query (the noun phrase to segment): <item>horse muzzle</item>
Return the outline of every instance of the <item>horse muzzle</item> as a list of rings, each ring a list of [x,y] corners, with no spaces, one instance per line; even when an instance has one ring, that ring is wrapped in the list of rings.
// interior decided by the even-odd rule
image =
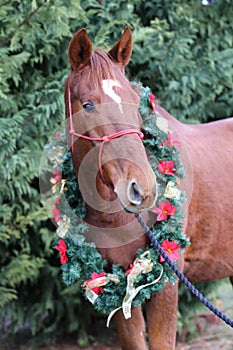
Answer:
[[[117,195],[120,202],[122,206],[127,212],[132,213],[138,213],[153,208],[155,204],[157,197],[157,185],[155,175],[153,183],[148,186],[143,185],[142,181],[138,181],[135,179],[128,180],[120,180],[114,189],[114,191]]]

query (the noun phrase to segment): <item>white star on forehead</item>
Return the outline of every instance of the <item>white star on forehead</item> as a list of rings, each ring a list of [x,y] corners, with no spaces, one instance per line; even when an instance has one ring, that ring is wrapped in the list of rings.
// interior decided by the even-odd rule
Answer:
[[[123,110],[122,112],[121,98],[113,89],[114,86],[121,87],[120,83],[117,81],[110,79],[104,79],[102,82],[102,87],[105,94],[107,95],[117,103],[122,114]]]

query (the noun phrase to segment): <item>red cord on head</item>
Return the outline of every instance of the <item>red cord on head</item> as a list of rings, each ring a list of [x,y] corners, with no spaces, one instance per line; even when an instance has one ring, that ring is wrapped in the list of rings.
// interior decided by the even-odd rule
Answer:
[[[68,83],[68,104],[69,110],[70,124],[70,128],[69,132],[71,135],[71,146],[72,154],[74,151],[74,136],[76,136],[87,140],[94,141],[99,141],[101,142],[98,159],[99,169],[102,178],[105,183],[107,183],[104,177],[102,165],[102,161],[103,145],[113,139],[126,135],[133,134],[137,134],[141,140],[143,139],[144,135],[141,131],[134,129],[128,129],[117,132],[111,135],[109,135],[101,137],[91,137],[77,133],[75,131],[73,127],[73,118],[72,111],[71,98],[70,87]]]

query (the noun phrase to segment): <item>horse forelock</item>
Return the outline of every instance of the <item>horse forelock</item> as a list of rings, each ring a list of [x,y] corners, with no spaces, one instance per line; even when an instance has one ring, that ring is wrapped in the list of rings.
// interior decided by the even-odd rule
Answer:
[[[91,73],[95,84],[101,85],[103,79],[115,79],[114,65],[112,61],[108,55],[103,51],[101,49],[97,49],[92,52],[92,53],[90,61]]]
[[[68,79],[70,82],[71,89],[73,90],[74,95],[79,95],[80,91],[79,90],[83,90],[85,85],[85,89],[92,90],[92,88],[101,90],[103,80],[109,79],[116,80],[116,66],[108,55],[108,54],[100,49],[96,49],[92,52],[89,63],[85,67],[81,68],[78,72],[72,73]],[[85,81],[85,84],[81,83]]]

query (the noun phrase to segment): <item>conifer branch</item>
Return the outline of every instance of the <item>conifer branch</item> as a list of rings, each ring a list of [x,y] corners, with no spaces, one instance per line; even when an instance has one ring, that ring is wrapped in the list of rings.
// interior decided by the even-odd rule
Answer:
[[[7,44],[13,37],[19,28],[21,27],[29,21],[38,11],[43,5],[44,4],[39,4],[37,8],[33,11],[26,17],[20,22],[15,31],[11,32],[4,40],[0,42],[0,48],[1,48]]]

